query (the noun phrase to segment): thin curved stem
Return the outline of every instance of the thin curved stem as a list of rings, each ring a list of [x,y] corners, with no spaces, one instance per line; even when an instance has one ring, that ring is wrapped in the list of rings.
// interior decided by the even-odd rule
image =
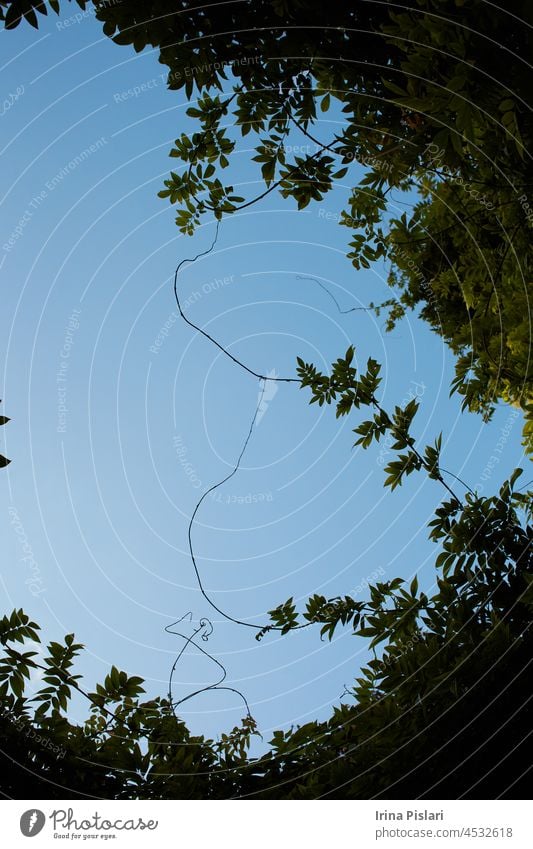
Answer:
[[[204,251],[198,253],[195,257],[182,259],[176,267],[174,277],[174,294],[179,313],[182,319],[192,328],[198,332],[214,345],[236,364],[249,374],[258,379],[264,381],[270,381],[290,383],[299,383],[298,378],[272,377],[258,373],[249,367],[244,363],[233,355],[221,344],[203,329],[187,318],[183,311],[180,300],[178,290],[178,276],[181,269],[186,263],[194,263],[200,258],[207,255],[212,252],[218,240],[220,223],[218,220],[216,226],[215,236],[210,247]]]

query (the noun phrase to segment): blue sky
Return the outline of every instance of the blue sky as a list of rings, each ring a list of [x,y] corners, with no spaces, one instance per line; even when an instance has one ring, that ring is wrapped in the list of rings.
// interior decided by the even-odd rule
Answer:
[[[173,162],[166,157],[174,139],[190,126],[182,94],[165,90],[165,72],[152,51],[138,55],[103,38],[94,16],[65,7],[62,18],[41,18],[39,33],[26,26],[1,35],[3,95],[0,143],[2,160],[0,274],[3,413],[13,420],[2,432],[2,451],[14,461],[2,475],[0,515],[3,541],[2,604],[5,612],[20,606],[38,621],[49,640],[72,631],[87,648],[78,666],[91,687],[113,664],[146,678],[149,695],[166,693],[169,670],[182,643],[163,629],[190,610],[196,620],[209,615],[215,628],[207,646],[228,669],[228,684],[244,691],[266,740],[273,729],[326,717],[367,656],[366,641],[341,631],[332,643],[322,643],[316,630],[256,641],[251,630],[223,621],[200,596],[186,546],[188,520],[201,493],[232,470],[258,401],[259,384],[176,318],[171,281],[176,263],[209,247],[215,231],[209,219],[191,240],[178,233],[172,208],[156,196]],[[335,223],[348,189],[342,186],[302,213],[276,195],[223,222],[214,252],[183,270],[179,288],[189,316],[257,371],[294,376],[297,354],[325,368],[354,343],[359,364],[371,355],[383,364],[382,399],[387,408],[419,395],[421,407],[414,429],[424,445],[443,431],[443,464],[474,486],[485,476],[484,494],[492,493],[515,465],[525,465],[520,444],[521,418],[502,405],[490,425],[461,411],[458,397],[448,398],[454,361],[442,341],[412,315],[391,334],[384,333],[384,319],[362,311],[343,315],[309,275],[327,285],[344,309],[390,297],[384,267],[356,273],[345,257],[349,232]],[[281,384],[269,395],[238,474],[203,503],[193,534],[204,583],[218,605],[233,616],[264,625],[266,611],[291,596],[302,602],[311,594],[361,593],[361,584],[379,569],[382,579],[418,577],[431,590],[435,547],[428,542],[426,525],[442,495],[439,485],[415,475],[395,494],[383,489],[383,466],[391,457],[386,448],[352,449],[357,417],[336,421],[333,409],[309,406],[306,392]],[[233,726],[244,713],[234,694],[207,693],[185,704],[182,714],[193,730],[213,735]],[[213,663],[188,651],[178,666],[174,696],[179,698],[217,676]],[[259,187],[259,173],[249,165],[249,135],[238,151],[234,187],[249,198]],[[322,131],[331,133],[333,118],[326,114]],[[85,715],[86,707],[76,703],[74,719]]]

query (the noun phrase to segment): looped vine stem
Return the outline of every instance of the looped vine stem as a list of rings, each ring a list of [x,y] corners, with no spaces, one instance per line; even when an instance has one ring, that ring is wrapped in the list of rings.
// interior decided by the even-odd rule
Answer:
[[[178,620],[165,628],[166,632],[180,637],[184,640],[184,644],[177,656],[172,667],[169,678],[168,698],[172,712],[176,718],[176,708],[180,705],[202,693],[217,690],[229,691],[238,694],[245,706],[248,717],[252,717],[247,699],[241,691],[235,688],[227,686],[221,686],[227,676],[227,671],[223,664],[210,653],[195,641],[195,637],[204,629],[208,629],[206,633],[201,635],[201,639],[206,642],[214,630],[211,621],[206,618],[202,618],[192,634],[188,636],[178,631],[171,629],[188,617],[192,622],[192,613],[188,612]],[[189,645],[193,646],[218,666],[221,671],[221,676],[215,683],[203,686],[178,700],[174,700],[172,690],[174,672],[182,656]]]
[[[217,221],[215,235],[211,245],[208,249],[198,254],[192,258],[183,258],[176,268],[174,278],[174,294],[179,313],[181,317],[189,326],[202,335],[218,348],[228,357],[248,373],[258,379],[264,381],[269,381],[289,383],[300,383],[297,378],[272,377],[256,372],[230,353],[226,348],[200,327],[188,319],[183,311],[179,297],[178,288],[178,276],[183,266],[188,263],[193,263],[212,252],[217,242],[219,234],[220,221]]]

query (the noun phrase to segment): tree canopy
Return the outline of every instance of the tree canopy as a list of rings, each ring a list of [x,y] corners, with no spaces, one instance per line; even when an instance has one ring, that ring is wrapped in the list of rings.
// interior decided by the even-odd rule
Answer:
[[[533,490],[517,486],[522,471],[517,468],[495,496],[481,497],[470,491],[463,499],[446,483],[440,463],[440,438],[422,450],[409,430],[418,408],[414,400],[387,413],[378,400],[380,365],[371,359],[360,375],[353,365],[354,349],[349,349],[326,376],[299,359],[300,386],[311,389],[311,403],[336,404],[337,417],[368,408],[373,416],[354,427],[358,443],[366,450],[388,433],[396,456],[385,469],[385,485],[395,490],[411,472],[424,474],[443,485],[447,495],[429,525],[430,537],[440,549],[435,561],[437,591],[431,596],[420,590],[416,577],[409,585],[400,577],[369,586],[369,598],[312,596],[300,614],[290,598],[270,612],[271,622],[258,637],[274,629],[286,634],[303,624],[317,627],[330,640],[338,627],[349,627],[356,636],[368,639],[373,655],[326,722],[311,722],[290,731],[276,731],[262,757],[250,757],[247,751],[257,726],[249,712],[239,726],[215,741],[192,735],[177,714],[170,687],[168,697],[140,701],[143,680],[112,668],[105,681],[88,694],[71,670],[81,646],[68,634],[63,643],[51,642],[43,664],[37,663],[32,645],[39,640],[38,627],[21,609],[0,621],[0,642],[5,649],[0,665],[1,724],[4,738],[4,793],[16,797],[61,798],[66,793],[77,798],[225,798],[244,797],[306,799],[328,796],[339,798],[520,798],[529,784],[529,736],[531,724],[531,682],[533,582]],[[67,719],[72,690],[78,690],[90,704],[89,718],[81,727]],[[33,695],[26,695],[27,684],[40,669],[44,685]]]
[[[320,200],[338,184],[347,191],[340,223],[348,228],[348,256],[356,269],[381,260],[390,264],[389,280],[395,294],[389,306],[389,329],[409,310],[414,308],[458,355],[453,389],[462,395],[465,407],[489,417],[500,398],[521,408],[526,415],[525,444],[533,448],[530,283],[533,174],[531,164],[531,9],[526,0],[512,0],[504,9],[481,0],[408,0],[398,12],[384,3],[323,4],[312,0],[264,0],[239,4],[184,2],[177,8],[173,0],[114,2],[95,0],[94,7],[105,34],[121,45],[159,50],[159,61],[168,67],[168,86],[194,101],[187,113],[197,121],[197,132],[181,133],[170,153],[182,166],[171,173],[160,195],[178,206],[177,225],[191,235],[204,213],[220,217],[253,204],[274,190],[296,202],[299,209]],[[233,189],[232,157],[241,136],[254,137],[255,157],[266,187],[256,197],[240,198]],[[47,13],[45,0],[4,2],[6,26],[14,27],[24,18],[37,27],[37,13]],[[394,190],[419,192],[420,200],[398,218],[390,214],[388,200]],[[300,133],[315,149],[303,156],[285,153],[288,133]],[[342,116],[342,129],[333,132],[319,120],[331,111]],[[350,168],[355,162],[366,167],[363,178],[354,183]],[[57,0],[49,6],[59,11]]]
[[[306,799],[328,796],[335,798],[521,798],[529,786],[531,709],[531,682],[533,582],[531,505],[533,492],[516,489],[519,469],[494,497],[443,501],[430,525],[432,538],[442,549],[436,560],[438,590],[431,598],[419,590],[416,579],[408,585],[400,578],[371,585],[369,599],[311,597],[302,616],[330,638],[337,627],[351,627],[355,634],[370,639],[375,653],[329,720],[274,733],[268,750],[258,759],[246,753],[256,726],[251,715],[217,741],[191,735],[167,697],[141,701],[143,679],[113,669],[92,694],[83,690],[71,666],[82,647],[68,634],[63,643],[51,642],[43,664],[36,663],[34,645],[39,639],[38,628],[21,609],[0,621],[0,641],[4,652],[0,665],[3,794],[15,798],[183,798],[225,798],[242,797]],[[78,726],[68,719],[69,702],[74,689],[81,691],[91,708],[86,723]],[[298,624],[291,598],[271,613],[273,626],[289,631]],[[44,685],[33,695],[26,695],[27,682],[40,666]],[[432,472],[434,460],[430,457],[426,472]]]
[[[346,203],[339,222],[348,228],[349,257],[356,269],[382,259],[390,264],[389,280],[396,296],[390,307],[388,327],[392,329],[407,309],[415,309],[457,354],[455,389],[462,395],[467,408],[489,417],[499,398],[518,406],[526,413],[525,442],[531,450],[531,229],[533,217],[528,195],[533,185],[531,161],[531,9],[526,2],[513,2],[502,9],[479,0],[418,0],[403,5],[398,13],[385,4],[359,3],[328,6],[313,2],[267,2],[214,6],[206,13],[200,4],[187,4],[177,13],[173,3],[102,5],[96,11],[108,36],[139,51],[148,46],[160,49],[160,61],[169,68],[169,86],[196,100],[187,113],[197,121],[198,131],[178,137],[170,154],[182,167],[171,174],[161,195],[178,205],[177,224],[183,232],[192,233],[204,213],[221,217],[256,202],[272,190],[295,201],[299,209],[320,200],[338,184],[346,190]],[[254,137],[255,155],[266,189],[255,197],[238,198],[233,189],[232,158],[240,136]],[[412,209],[398,217],[390,213],[388,200],[394,190],[420,194]],[[288,133],[299,134],[316,148],[304,156],[285,153]],[[342,128],[334,132],[320,121],[330,111],[342,114]],[[354,163],[365,166],[365,175],[355,185],[350,170]]]
[[[447,342],[457,358],[454,385],[467,408],[488,418],[499,399],[517,405],[526,413],[525,443],[533,449],[532,377],[530,360],[531,186],[531,11],[526,1],[512,0],[504,10],[480,0],[408,0],[399,10],[384,3],[329,4],[305,0],[259,0],[248,3],[146,2],[111,3],[98,0],[93,4],[106,34],[119,45],[157,49],[171,89],[185,92],[197,130],[179,135],[169,155],[178,161],[159,194],[177,207],[177,227],[191,236],[205,215],[221,219],[275,191],[301,209],[341,186],[347,195],[340,225],[347,227],[348,256],[355,269],[386,261],[393,295],[386,307],[390,329],[412,308]],[[400,577],[370,586],[368,599],[312,597],[300,613],[290,598],[271,611],[264,638],[273,627],[287,634],[301,624],[313,625],[328,639],[342,626],[369,640],[373,655],[329,720],[275,733],[265,754],[258,758],[247,755],[255,724],[248,714],[240,726],[217,741],[192,736],[175,713],[172,697],[141,701],[142,680],[113,669],[93,693],[85,692],[71,670],[80,647],[71,635],[48,646],[43,686],[33,698],[26,695],[27,682],[38,667],[28,644],[38,639],[38,627],[19,609],[0,622],[4,655],[0,667],[5,795],[28,795],[49,798],[73,794],[114,798],[320,798],[436,798],[521,796],[530,766],[526,741],[531,727],[532,490],[518,486],[521,470],[515,470],[496,495],[458,494],[440,463],[441,439],[420,447],[411,434],[416,402],[387,411],[379,400],[380,366],[373,359],[357,374],[350,348],[326,375],[299,359],[298,378],[317,405],[335,404],[337,416],[352,416],[357,443],[366,449],[390,434],[395,457],[386,468],[385,485],[395,490],[412,472],[426,475],[446,490],[428,530],[436,546],[436,593],[431,597]],[[264,189],[252,197],[240,197],[234,190],[239,139],[250,134]],[[47,8],[44,0],[0,3],[8,29],[26,19],[34,27]],[[91,705],[85,725],[72,724],[66,712],[74,689]],[[390,212],[393,192],[416,193],[416,201],[399,218]],[[288,153],[288,134],[308,139],[314,151],[302,156]],[[328,112],[343,119],[333,134],[320,120]],[[352,179],[352,165],[364,165],[364,177]]]

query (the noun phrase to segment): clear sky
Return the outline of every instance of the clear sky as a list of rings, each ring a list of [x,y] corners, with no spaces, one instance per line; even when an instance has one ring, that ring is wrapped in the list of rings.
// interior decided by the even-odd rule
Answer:
[[[207,646],[228,669],[228,684],[244,691],[266,740],[272,730],[327,716],[368,655],[366,641],[340,631],[332,644],[320,642],[318,629],[256,641],[252,630],[221,620],[200,595],[187,549],[187,523],[201,492],[229,473],[240,451],[258,400],[259,384],[176,318],[171,279],[178,261],[208,248],[215,231],[209,219],[192,239],[180,235],[170,206],[156,195],[174,161],[166,157],[174,139],[190,126],[183,94],[166,91],[164,70],[153,51],[138,55],[102,36],[94,16],[64,4],[62,17],[39,18],[39,32],[25,25],[1,35],[2,99],[0,126],[1,173],[0,318],[2,412],[13,420],[2,432],[1,451],[14,461],[1,475],[2,613],[21,606],[41,624],[48,640],[73,631],[87,649],[78,665],[89,688],[113,665],[146,678],[149,695],[166,694],[169,671],[183,641],[163,629],[187,612],[210,617],[215,628]],[[326,368],[353,343],[362,366],[370,354],[383,364],[382,399],[387,408],[419,395],[421,407],[414,429],[424,445],[443,431],[443,465],[488,495],[516,465],[525,465],[520,444],[521,417],[502,405],[490,425],[460,410],[460,399],[448,395],[454,360],[440,339],[412,315],[391,334],[384,333],[384,319],[362,311],[343,315],[309,275],[325,283],[344,309],[391,297],[383,267],[356,273],[345,256],[350,232],[335,223],[348,189],[341,187],[302,213],[276,195],[223,222],[216,250],[182,272],[180,290],[189,315],[256,371],[294,376],[297,354]],[[383,579],[418,576],[429,591],[433,583],[435,547],[427,541],[427,523],[443,494],[438,484],[414,475],[395,494],[383,489],[387,448],[352,449],[357,415],[336,421],[333,408],[308,407],[308,395],[291,384],[271,387],[239,473],[203,504],[193,531],[198,562],[206,587],[220,608],[237,617],[265,625],[265,612],[291,596],[301,603],[311,594],[365,593],[360,585],[377,571]],[[188,702],[181,713],[193,730],[213,735],[232,727],[243,715],[242,703],[231,693],[211,692]],[[177,668],[174,696],[179,698],[217,676],[215,664],[188,651]],[[258,171],[249,166],[249,135],[239,147],[235,189],[250,198],[260,186]],[[77,719],[85,715],[86,705],[76,704]],[[324,136],[334,119],[325,115]]]

